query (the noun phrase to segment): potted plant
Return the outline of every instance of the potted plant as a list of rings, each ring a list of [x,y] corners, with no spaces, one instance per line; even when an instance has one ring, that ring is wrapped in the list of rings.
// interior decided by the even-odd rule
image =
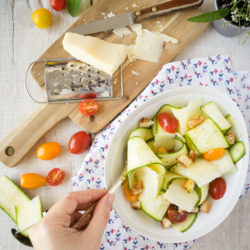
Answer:
[[[247,38],[250,34],[250,0],[215,0],[215,6],[216,10],[211,12],[205,13],[201,15],[189,18],[188,21],[199,22],[213,22],[214,28],[222,35],[230,37],[240,35],[244,30],[248,30],[246,37],[243,42],[244,43],[246,42]]]

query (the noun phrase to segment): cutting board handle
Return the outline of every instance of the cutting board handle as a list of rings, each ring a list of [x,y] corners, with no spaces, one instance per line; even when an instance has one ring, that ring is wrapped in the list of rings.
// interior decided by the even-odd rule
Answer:
[[[35,144],[44,134],[61,120],[67,117],[76,106],[76,103],[72,103],[68,104],[45,104],[41,105],[33,112],[31,116],[18,127],[11,132],[7,137],[0,142],[0,159],[6,166],[11,167],[15,166],[29,151]]]

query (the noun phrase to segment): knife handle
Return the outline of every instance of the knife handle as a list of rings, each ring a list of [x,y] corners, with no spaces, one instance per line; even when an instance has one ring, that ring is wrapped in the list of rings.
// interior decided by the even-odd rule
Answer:
[[[160,16],[170,12],[183,9],[201,5],[203,2],[203,0],[172,0],[168,1],[145,8],[140,10],[134,11],[134,14],[135,22],[139,22],[143,20],[148,18]]]

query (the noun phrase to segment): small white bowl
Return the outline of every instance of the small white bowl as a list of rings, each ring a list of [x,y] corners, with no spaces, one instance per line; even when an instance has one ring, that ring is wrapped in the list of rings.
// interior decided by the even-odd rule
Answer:
[[[113,207],[125,224],[138,233],[144,236],[161,242],[170,243],[175,243],[193,240],[203,236],[218,226],[230,213],[236,204],[242,191],[246,178],[248,167],[249,149],[246,125],[241,113],[238,108],[229,96],[214,88],[206,87],[180,87],[162,93],[158,95],[142,105],[129,115],[116,131],[110,144],[105,165],[105,180],[107,188],[113,184],[121,174],[124,168],[124,152],[126,145],[129,132],[138,126],[138,122],[140,118],[145,117],[152,118],[160,107],[165,103],[178,106],[185,106],[189,101],[201,98],[203,103],[211,101],[215,102],[224,114],[231,114],[236,121],[235,127],[238,139],[244,142],[246,151],[246,155],[236,164],[237,168],[237,173],[229,174],[224,176],[227,186],[226,192],[223,198],[219,200],[210,200],[212,204],[212,208],[208,214],[199,212],[198,217],[190,229],[183,233],[178,232],[175,228],[162,229],[160,223],[154,220],[141,211],[137,211],[131,208],[129,203],[124,197],[121,186],[115,193],[115,201]]]

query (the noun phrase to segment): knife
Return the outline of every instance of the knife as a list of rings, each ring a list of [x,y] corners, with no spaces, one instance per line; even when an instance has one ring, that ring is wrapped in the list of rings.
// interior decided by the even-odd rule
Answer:
[[[169,0],[149,7],[134,11],[130,12],[126,12],[122,14],[112,17],[97,21],[85,24],[69,31],[71,32],[81,34],[83,35],[96,33],[109,30],[123,27],[131,25],[142,20],[167,14],[168,13],[174,11],[188,8],[201,5],[203,2],[203,0]]]

